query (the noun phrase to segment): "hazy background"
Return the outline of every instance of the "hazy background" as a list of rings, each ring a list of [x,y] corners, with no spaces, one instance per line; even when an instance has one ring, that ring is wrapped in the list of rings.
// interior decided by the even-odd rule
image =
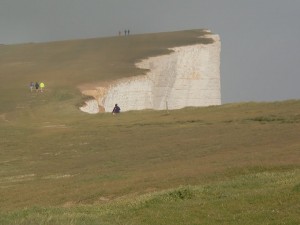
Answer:
[[[117,35],[119,30],[130,29],[132,34],[172,31],[190,29],[207,28],[220,35],[222,43],[221,66],[222,102],[261,101],[271,101],[300,98],[300,78],[299,74],[300,56],[300,0],[294,0],[147,0],[0,0],[0,44],[8,44],[32,42],[44,42],[60,40],[110,36]]]

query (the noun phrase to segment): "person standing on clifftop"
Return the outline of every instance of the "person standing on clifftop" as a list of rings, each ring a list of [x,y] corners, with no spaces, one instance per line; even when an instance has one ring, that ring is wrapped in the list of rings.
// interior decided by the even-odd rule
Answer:
[[[37,81],[35,84],[36,92],[38,92],[39,88],[39,83]]]
[[[34,82],[30,82],[30,86],[29,84],[30,88],[31,93],[32,92],[34,88],[35,84],[34,86]]]
[[[43,91],[43,90],[45,86],[45,85],[42,81],[40,84],[40,89],[42,93]]]
[[[113,116],[114,115],[121,112],[119,111],[121,110],[119,106],[116,104],[115,105],[115,106],[112,112]]]

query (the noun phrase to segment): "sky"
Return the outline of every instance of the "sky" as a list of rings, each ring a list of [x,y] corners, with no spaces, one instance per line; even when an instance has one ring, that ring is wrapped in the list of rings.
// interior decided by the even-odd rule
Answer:
[[[63,40],[115,36],[119,30],[130,29],[131,34],[151,33],[206,28],[220,35],[222,45],[221,52],[221,87],[222,103],[258,101],[278,101],[292,99],[300,99],[300,75],[299,71],[300,59],[300,0],[294,0],[146,0],[0,0],[0,44],[10,44],[34,42],[45,42]]]

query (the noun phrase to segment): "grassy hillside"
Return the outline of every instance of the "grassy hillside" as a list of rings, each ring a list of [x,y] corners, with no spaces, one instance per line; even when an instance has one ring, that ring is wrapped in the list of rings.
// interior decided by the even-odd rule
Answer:
[[[6,103],[0,109],[0,113],[5,112],[6,107],[10,110],[16,107],[15,102],[28,101],[26,97],[17,93],[25,93],[30,81],[43,81],[50,90],[72,89],[72,92],[76,91],[76,86],[86,83],[113,80],[118,78],[139,75],[144,72],[133,65],[140,60],[152,56],[168,53],[170,47],[200,43],[210,43],[212,40],[208,38],[201,38],[206,32],[199,30],[190,30],[190,31],[127,36],[81,40],[67,41],[48,43],[9,45],[0,45],[0,89],[4,92],[6,96],[0,96],[0,101]],[[78,93],[73,94],[78,95]]]
[[[243,103],[201,108],[188,108],[170,111],[133,111],[114,116],[108,113],[90,115],[80,112],[76,106],[82,97],[77,88],[80,84],[138,74],[142,72],[133,67],[133,63],[140,58],[165,52],[167,47],[195,42],[201,30],[180,32],[51,43],[0,46],[0,224],[43,224],[47,225],[68,224],[234,224],[300,224],[300,194],[300,100],[268,103]],[[47,87],[44,93],[31,93],[27,85],[31,80],[45,81]]]

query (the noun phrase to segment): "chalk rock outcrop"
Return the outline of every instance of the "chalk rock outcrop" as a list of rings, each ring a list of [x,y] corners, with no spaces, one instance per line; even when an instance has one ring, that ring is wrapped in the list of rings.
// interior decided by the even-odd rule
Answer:
[[[143,60],[136,64],[137,67],[150,70],[146,75],[118,80],[111,84],[99,87],[95,89],[93,95],[97,101],[93,100],[87,102],[85,106],[80,109],[84,112],[94,113],[101,111],[110,112],[116,103],[121,107],[122,111],[149,109],[161,110],[166,108],[171,109],[177,109],[189,106],[200,106],[221,105],[220,82],[220,48],[221,46],[219,36],[214,34],[209,34],[208,37],[215,41],[209,44],[199,44],[172,48],[173,52],[171,54],[153,57]]]
[[[80,107],[81,111],[86,112],[91,114],[95,114],[99,113],[99,108],[98,101],[96,100],[90,100],[86,101],[84,106]]]

